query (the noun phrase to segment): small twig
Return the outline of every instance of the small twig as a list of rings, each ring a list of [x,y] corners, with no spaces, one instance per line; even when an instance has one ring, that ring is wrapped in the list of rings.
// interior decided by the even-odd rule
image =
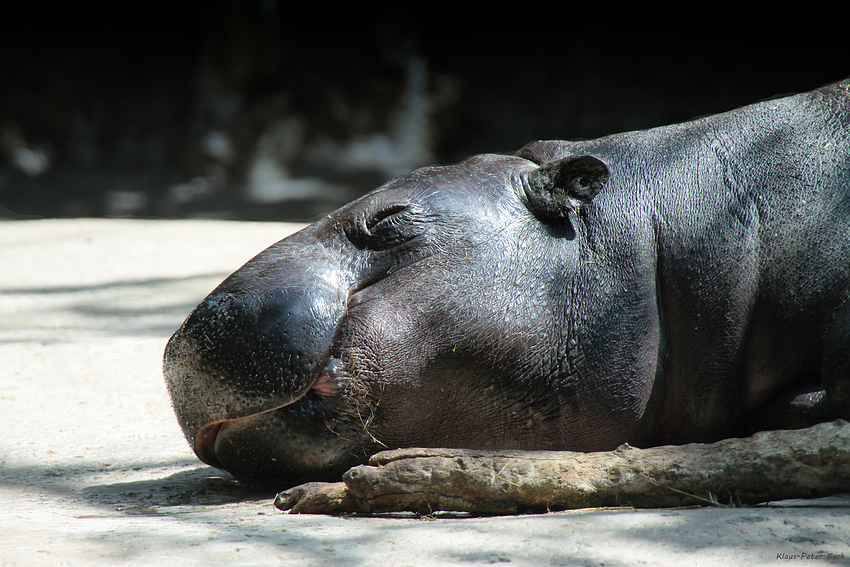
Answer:
[[[709,491],[709,498],[701,497],[675,488],[662,485],[658,483],[655,479],[649,478],[650,483],[657,487],[664,489],[705,502],[713,506],[724,508],[728,506],[718,502]]]

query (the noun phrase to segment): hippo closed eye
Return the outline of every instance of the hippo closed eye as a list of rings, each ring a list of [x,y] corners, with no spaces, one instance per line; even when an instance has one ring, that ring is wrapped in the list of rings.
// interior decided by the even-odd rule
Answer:
[[[626,442],[639,446],[713,440],[764,428],[798,427],[850,414],[850,155],[850,83],[845,81],[805,94],[769,101],[687,123],[582,142],[546,141],[530,144],[513,155],[479,155],[456,165],[424,168],[402,176],[263,251],[224,281],[196,308],[170,340],[165,353],[164,372],[182,430],[200,459],[246,480],[281,485],[334,477],[381,449],[413,446],[496,449],[607,450]]]

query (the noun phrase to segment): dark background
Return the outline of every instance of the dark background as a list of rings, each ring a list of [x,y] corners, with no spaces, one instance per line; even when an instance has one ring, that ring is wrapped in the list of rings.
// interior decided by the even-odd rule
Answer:
[[[122,3],[114,10],[77,4],[60,10],[44,5],[0,17],[0,218],[123,216],[167,218],[205,217],[265,220],[309,220],[335,208],[400,173],[425,164],[454,162],[479,152],[511,152],[532,139],[578,139],[667,124],[729,109],[777,95],[808,90],[850,75],[850,47],[844,33],[745,27],[732,29],[676,23],[652,28],[637,24],[617,30],[604,26],[603,17],[532,11],[534,6],[479,10],[465,17],[413,3],[393,9],[300,6],[296,15],[288,3],[272,0],[218,2]]]

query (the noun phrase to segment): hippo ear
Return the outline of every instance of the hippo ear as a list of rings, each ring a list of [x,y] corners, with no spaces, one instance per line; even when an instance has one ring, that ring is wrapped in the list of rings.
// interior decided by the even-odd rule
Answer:
[[[526,193],[530,208],[541,220],[553,220],[565,218],[569,211],[576,211],[583,205],[589,203],[604,186],[609,176],[608,166],[600,160],[591,156],[570,156],[541,166],[526,176]]]

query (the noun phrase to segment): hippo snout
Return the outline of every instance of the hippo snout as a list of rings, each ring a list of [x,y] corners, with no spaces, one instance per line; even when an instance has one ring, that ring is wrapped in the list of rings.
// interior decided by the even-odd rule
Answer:
[[[315,270],[272,270],[246,285],[239,281],[227,280],[200,303],[171,338],[166,348],[164,360],[164,373],[178,419],[187,439],[200,459],[214,466],[223,467],[220,448],[229,431],[244,429],[248,421],[293,403],[305,396],[321,377],[330,359],[334,339],[346,309],[347,290],[331,270]]]

